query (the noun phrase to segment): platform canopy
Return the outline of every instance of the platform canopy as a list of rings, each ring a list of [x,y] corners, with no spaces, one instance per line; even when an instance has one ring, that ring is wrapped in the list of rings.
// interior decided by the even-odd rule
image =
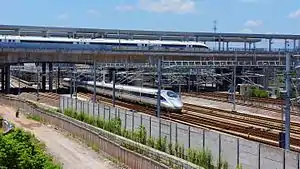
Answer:
[[[146,39],[153,40],[151,39],[164,40],[180,40],[187,41],[185,40],[200,41],[213,41],[236,42],[258,42],[262,39],[277,39],[298,40],[300,39],[300,35],[276,34],[261,34],[239,33],[222,33],[200,32],[187,32],[165,31],[160,31],[138,30],[130,30],[108,29],[82,28],[55,27],[29,26],[4,25],[0,25],[0,35],[6,35],[41,36],[64,37],[73,37],[78,38],[82,37],[99,38],[115,38],[138,39]]]

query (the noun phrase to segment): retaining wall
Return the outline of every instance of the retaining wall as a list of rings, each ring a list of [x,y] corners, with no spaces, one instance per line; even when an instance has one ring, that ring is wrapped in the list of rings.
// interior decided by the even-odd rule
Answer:
[[[108,120],[116,117],[120,117],[122,121],[122,126],[127,129],[133,130],[142,124],[146,129],[148,134],[153,137],[166,136],[168,141],[167,142],[184,144],[185,148],[199,148],[211,150],[214,160],[215,165],[220,158],[227,161],[230,169],[235,169],[237,164],[241,164],[244,169],[300,169],[299,153],[288,151],[256,142],[223,134],[213,131],[205,130],[174,122],[169,121],[146,115],[126,110],[120,108],[116,108],[102,104],[99,104],[86,101],[82,101],[65,96],[61,96],[60,101],[60,108],[62,111],[67,108],[72,108],[82,112],[88,113],[90,115],[96,117],[102,117]]]

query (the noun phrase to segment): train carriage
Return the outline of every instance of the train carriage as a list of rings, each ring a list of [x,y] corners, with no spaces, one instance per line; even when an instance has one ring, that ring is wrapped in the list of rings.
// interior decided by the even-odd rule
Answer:
[[[132,86],[120,85],[115,85],[115,97],[121,100],[126,100],[131,102],[135,102],[141,104],[148,105],[154,107],[157,105],[157,89],[148,88]],[[181,112],[183,105],[182,101],[178,94],[170,90],[161,90],[161,97],[160,95],[161,105],[162,109],[163,109],[174,112]],[[96,93],[109,96],[113,96],[112,95],[113,84],[109,83],[101,82],[96,82]],[[92,81],[76,81],[77,88],[78,87],[83,88],[89,91],[93,92],[94,90],[94,82]],[[64,78],[63,81],[63,85],[66,87],[70,87],[70,83],[71,79],[69,78]]]

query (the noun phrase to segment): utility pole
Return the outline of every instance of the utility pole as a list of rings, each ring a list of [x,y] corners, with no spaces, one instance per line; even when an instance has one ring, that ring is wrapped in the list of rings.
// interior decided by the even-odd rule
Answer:
[[[161,104],[161,96],[160,98],[161,92],[161,85],[162,71],[161,73],[162,69],[161,60],[159,57],[158,62],[157,74],[158,76],[158,85],[157,100],[157,110],[156,115],[159,119],[160,118]]]
[[[94,87],[93,85],[94,90],[93,91],[93,117],[95,114],[95,110],[96,96],[96,63],[95,56],[96,58],[95,54],[96,55],[95,53],[93,56],[93,74],[94,78],[93,76],[94,83]]]
[[[20,74],[21,76],[20,63],[20,58],[18,61],[18,87],[19,85],[18,92],[18,98],[20,95],[20,76],[21,78]]]
[[[76,68],[74,68],[73,73],[73,79],[74,77],[73,86],[73,91],[76,99],[77,99],[77,95],[76,86]]]
[[[285,81],[286,89],[285,106],[284,108],[285,120],[285,149],[288,150],[290,149],[290,117],[291,95],[291,79],[290,75],[291,67],[291,54],[287,53],[286,56],[286,77]]]
[[[93,76],[94,84],[93,90],[94,88],[93,93],[93,103],[97,102],[96,101],[96,65],[95,56],[94,54],[93,63],[93,74],[94,78]]]
[[[116,71],[113,71],[113,107],[115,107],[115,87],[116,75]]]
[[[235,53],[235,61],[234,65],[233,78],[233,111],[236,111],[236,73],[237,59],[237,53]]]
[[[37,72],[37,102],[39,99],[39,92],[40,84],[39,71],[39,65],[38,63]]]

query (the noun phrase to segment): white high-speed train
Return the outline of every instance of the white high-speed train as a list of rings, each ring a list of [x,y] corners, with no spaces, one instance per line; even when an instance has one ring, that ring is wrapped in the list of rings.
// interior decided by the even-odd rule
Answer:
[[[119,85],[115,85],[115,95],[116,99],[125,100],[155,107],[157,104],[157,94],[158,90],[157,89],[137,87],[133,86]],[[181,112],[183,105],[182,101],[178,94],[170,90],[161,90],[161,107],[166,110],[169,110],[175,112]],[[96,93],[105,95],[112,96],[113,92],[112,93],[113,85],[112,83],[99,82],[96,82]],[[86,89],[93,92],[94,90],[94,82],[92,81],[76,81],[76,86],[82,88]],[[63,86],[68,87],[70,87],[70,83],[71,79],[69,78],[64,78],[63,81]]]
[[[40,44],[65,45],[72,44],[83,45],[88,46],[88,45],[92,46],[103,45],[114,47],[132,48],[153,49],[188,50],[204,51],[209,49],[207,45],[202,42],[187,41],[153,40],[141,40],[119,39],[96,38],[93,39],[91,38],[79,38],[81,39],[62,37],[48,37],[26,36],[18,36],[4,35],[0,35],[0,43],[17,43],[36,44]]]

